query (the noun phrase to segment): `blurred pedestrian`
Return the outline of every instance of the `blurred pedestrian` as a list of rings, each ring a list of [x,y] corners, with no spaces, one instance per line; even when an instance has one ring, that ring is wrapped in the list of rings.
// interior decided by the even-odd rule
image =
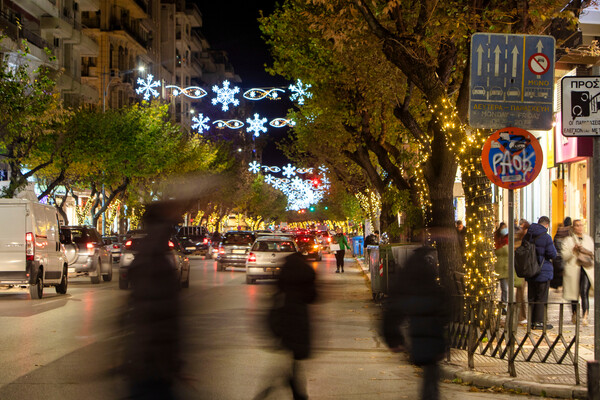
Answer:
[[[458,237],[459,245],[462,259],[463,263],[466,261],[466,228],[462,221],[463,220],[457,220],[455,223],[456,230]]]
[[[180,326],[179,281],[170,251],[169,240],[175,232],[175,225],[179,223],[183,212],[179,212],[180,208],[171,202],[161,202],[148,205],[142,220],[143,232],[145,236],[140,242],[139,248],[129,271],[132,289],[130,295],[128,312],[125,318],[131,333],[127,338],[125,347],[126,357],[125,372],[129,380],[130,394],[129,399],[169,400],[179,398],[175,393],[175,382],[181,370],[180,347]]]
[[[533,304],[530,324],[533,329],[552,329],[553,325],[547,324],[544,328],[544,310],[548,300],[549,284],[553,276],[553,268],[551,260],[555,258],[557,253],[551,237],[548,233],[548,229],[550,222],[548,216],[543,216],[538,219],[538,223],[532,223],[522,241],[527,241],[535,245],[538,262],[542,265],[539,273],[531,278],[527,278],[528,288],[528,303]]]
[[[516,293],[515,298],[518,310],[518,319],[520,324],[527,324],[527,310],[525,296],[525,288],[524,279],[518,276],[514,272],[514,285],[516,289]],[[521,244],[523,238],[527,232],[529,228],[529,224],[526,220],[521,226],[516,228],[514,235],[514,249],[518,248]]]
[[[379,237],[380,232],[377,230],[376,230],[365,238],[365,246],[370,245],[378,245],[379,243]]]
[[[508,301],[508,292],[509,288],[508,275],[509,270],[508,269],[508,226],[503,222],[501,222],[498,228],[494,233],[495,251],[496,259],[495,270],[500,286],[501,292],[502,314],[506,315],[506,309]]]
[[[571,235],[571,228],[572,222],[570,217],[566,217],[563,222],[564,223],[559,224],[557,231],[553,239],[557,252],[557,257],[553,261],[553,266],[554,274],[550,284],[552,288],[556,289],[560,288],[563,284],[563,277],[564,263],[562,257],[562,243],[564,239]]]
[[[350,248],[348,241],[346,237],[343,232],[341,227],[336,228],[336,235],[332,239],[332,243],[338,244],[339,248],[335,251],[336,265],[336,273],[340,273],[340,268],[342,273],[344,272],[344,264],[345,250]]]
[[[316,295],[315,279],[316,275],[314,269],[308,265],[300,253],[295,253],[288,256],[281,270],[278,282],[278,292],[275,296],[276,301],[269,315],[269,326],[274,335],[281,339],[281,345],[293,354],[291,373],[287,380],[291,388],[294,400],[308,399],[306,387],[306,380],[303,373],[301,361],[307,359],[311,352],[311,326],[309,309],[308,305],[314,302]],[[267,398],[270,392],[275,388],[271,385],[254,397],[255,400]]]
[[[438,363],[445,355],[448,347],[445,327],[449,320],[449,300],[446,291],[439,285],[437,253],[434,247],[424,246],[415,250],[397,276],[397,282],[392,287],[388,301],[384,308],[383,329],[383,336],[390,349],[395,352],[407,349],[412,363],[423,368],[423,375],[421,391],[421,400],[437,400],[439,396],[439,383],[440,375]],[[402,327],[404,321],[408,321],[408,338],[404,337]]]
[[[592,238],[588,235],[584,233],[584,226],[581,220],[577,219],[573,221],[572,233],[562,241],[562,255],[564,262],[563,291],[563,299],[571,301],[573,314],[571,322],[575,323],[578,303],[578,300],[581,296],[582,316],[582,325],[588,326],[589,302],[589,289],[593,286],[594,278],[594,243]]]

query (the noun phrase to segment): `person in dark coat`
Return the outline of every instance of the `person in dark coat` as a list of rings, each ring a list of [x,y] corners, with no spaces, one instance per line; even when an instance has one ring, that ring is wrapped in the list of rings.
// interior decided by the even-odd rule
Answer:
[[[132,333],[126,339],[126,357],[125,372],[130,385],[130,399],[159,400],[177,399],[175,384],[181,370],[180,345],[180,327],[179,280],[170,255],[169,241],[182,214],[180,207],[172,202],[158,202],[148,205],[142,220],[143,232],[147,235],[140,243],[137,255],[131,265],[129,272],[132,288],[129,300],[128,312],[124,319],[128,324],[128,330]]]
[[[440,285],[438,280],[437,251],[432,246],[424,246],[415,250],[399,273],[384,312],[383,327],[384,339],[392,351],[400,351],[408,346],[411,362],[423,368],[423,376],[421,394],[423,400],[435,400],[439,398],[439,392],[438,383],[440,375],[438,363],[446,354],[448,347],[446,331],[445,327],[449,320],[449,298],[446,292]],[[408,323],[408,341],[402,333],[401,326],[406,319]]]
[[[535,244],[536,252],[538,258],[538,262],[542,265],[541,270],[537,275],[527,279],[528,287],[528,302],[533,304],[531,319],[530,321],[532,329],[543,329],[544,307],[547,302],[550,284],[550,281],[553,277],[553,269],[552,260],[558,255],[551,236],[547,233],[550,221],[547,216],[541,216],[537,223],[532,223],[522,240]],[[554,327],[550,324],[546,324],[546,329],[551,329]]]
[[[311,351],[311,329],[309,309],[308,305],[314,302],[316,297],[315,279],[316,275],[314,269],[308,265],[300,253],[295,253],[288,256],[281,270],[278,282],[279,291],[275,296],[277,300],[275,305],[276,309],[275,319],[268,322],[274,334],[279,337],[282,346],[291,352],[293,357],[291,374],[288,380],[294,400],[308,399],[305,379],[302,373],[300,361],[309,358]],[[274,387],[270,386],[253,398],[257,400],[266,398]]]

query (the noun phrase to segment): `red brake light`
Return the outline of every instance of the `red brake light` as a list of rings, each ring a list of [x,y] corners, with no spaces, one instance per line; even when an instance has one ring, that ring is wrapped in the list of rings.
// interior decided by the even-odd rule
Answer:
[[[204,238],[203,242],[204,244],[208,244],[209,241],[208,238]]]
[[[90,243],[86,243],[86,248],[89,250],[94,248],[94,243],[88,242]]]
[[[126,245],[124,246],[128,249],[130,248],[132,244],[132,240],[127,240],[124,245]]]
[[[218,252],[220,253],[218,254],[225,254],[225,249],[222,247],[220,247]]]
[[[119,247],[119,245],[117,244],[113,244],[113,246],[111,246],[115,249],[118,249]]]
[[[171,241],[168,242],[169,248],[174,248],[175,246],[173,242]]]
[[[250,262],[256,262],[257,258],[256,260],[256,255],[253,253],[249,253],[249,255],[247,261]]]
[[[26,260],[33,260],[34,258],[35,253],[34,238],[33,233],[27,231],[26,236]]]
[[[329,242],[331,242],[331,237],[328,237],[327,240]]]

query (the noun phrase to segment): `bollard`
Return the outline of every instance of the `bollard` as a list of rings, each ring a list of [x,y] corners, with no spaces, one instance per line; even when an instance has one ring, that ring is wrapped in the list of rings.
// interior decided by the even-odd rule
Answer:
[[[600,365],[598,361],[588,361],[587,366],[588,396],[588,400],[600,400]]]

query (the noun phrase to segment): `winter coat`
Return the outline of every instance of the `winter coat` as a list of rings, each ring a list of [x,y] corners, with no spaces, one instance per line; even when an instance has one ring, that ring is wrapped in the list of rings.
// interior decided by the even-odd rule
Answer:
[[[508,273],[508,254],[509,256],[508,248],[508,244],[503,246],[495,250],[496,259],[495,270],[496,274],[498,274],[498,279],[507,279],[509,274]]]
[[[573,251],[576,244],[580,245],[587,250],[593,253],[594,251],[594,244],[593,240],[589,235],[583,234],[582,240],[574,235],[570,235],[562,241],[561,252],[563,260],[564,269],[563,274],[563,298],[566,300],[578,300],[580,295],[579,291],[580,285],[580,279],[581,267],[577,262],[577,254]],[[594,266],[583,268],[591,284],[591,287],[594,287]]]
[[[554,267],[553,275],[553,279],[551,280],[550,285],[553,288],[558,288],[563,286],[563,278],[564,262],[561,255],[562,241],[567,238],[570,234],[571,230],[571,226],[562,226],[558,228],[553,240],[555,247],[557,251],[557,257],[553,261],[553,269]]]
[[[340,248],[340,250],[344,250],[348,249],[349,250],[351,249],[348,243],[348,241],[345,235],[343,233],[341,234],[336,234],[334,237],[334,243],[335,243],[339,244]]]
[[[528,241],[531,243],[535,243],[536,251],[538,258],[538,262],[543,263],[541,269],[540,273],[533,277],[526,280],[529,282],[545,282],[551,280],[553,277],[553,266],[551,260],[557,257],[557,252],[551,237],[548,233],[547,228],[534,222],[529,228],[522,241]]]
[[[447,350],[447,340],[445,327],[449,320],[449,299],[445,291],[436,279],[436,268],[437,260],[435,249],[424,246],[414,251],[407,261],[405,265],[397,275],[397,283],[391,293],[385,308],[383,322],[383,330],[384,338],[390,348],[406,344],[400,328],[404,319],[408,319],[409,327],[411,361],[417,365],[425,365],[435,363],[441,359]]]
[[[308,305],[314,301],[316,296],[315,281],[315,270],[305,262],[303,257],[299,253],[295,253],[287,257],[280,274],[278,282],[279,289],[284,298],[283,303],[283,308],[281,314],[281,337],[282,345],[293,352],[294,358],[299,360],[307,358],[310,354],[311,343],[310,324]]]

